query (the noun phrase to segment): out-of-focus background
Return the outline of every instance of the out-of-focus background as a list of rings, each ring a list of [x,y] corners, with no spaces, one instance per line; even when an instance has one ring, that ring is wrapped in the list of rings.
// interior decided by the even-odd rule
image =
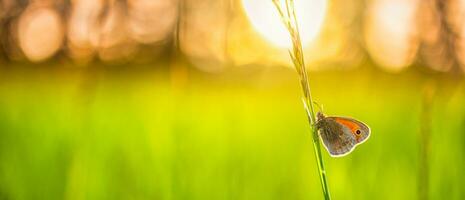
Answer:
[[[43,199],[255,199],[322,199],[322,194],[316,167],[307,119],[301,101],[301,90],[287,50],[291,46],[288,37],[270,0],[0,0],[0,200]],[[465,69],[465,1],[457,0],[296,0],[297,12],[313,96],[328,115],[351,116],[367,123],[373,131],[370,139],[346,157],[332,158],[323,151],[331,195],[335,199],[465,199],[465,91],[462,75]]]

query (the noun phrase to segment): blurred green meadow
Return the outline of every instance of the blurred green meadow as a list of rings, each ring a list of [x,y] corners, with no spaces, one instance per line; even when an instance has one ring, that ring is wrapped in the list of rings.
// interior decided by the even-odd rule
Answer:
[[[85,69],[67,68],[54,62],[43,67],[13,64],[0,70],[0,200],[42,199],[156,199],[167,200],[188,199],[192,200],[219,199],[323,199],[310,136],[310,129],[301,100],[301,92],[296,73],[290,68],[280,67],[252,66],[231,68],[220,74],[203,73],[185,65],[180,74],[162,63],[157,66],[94,67]],[[425,188],[430,199],[465,199],[465,114],[465,93],[463,81],[453,81],[422,72],[414,67],[398,74],[386,73],[368,64],[355,70],[313,72],[309,75],[314,99],[323,106],[326,114],[348,116],[362,120],[371,127],[372,134],[369,140],[345,157],[333,158],[323,151],[331,195],[334,199],[418,199],[420,188]],[[427,182],[423,179],[421,155],[421,126],[431,126],[426,166]],[[422,121],[424,90],[433,82],[435,94],[431,104],[424,106],[431,109],[431,121]]]

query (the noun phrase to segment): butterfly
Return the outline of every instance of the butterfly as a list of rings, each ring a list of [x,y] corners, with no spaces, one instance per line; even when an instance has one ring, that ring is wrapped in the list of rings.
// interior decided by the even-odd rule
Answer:
[[[315,125],[321,136],[324,145],[332,157],[339,157],[344,156],[348,154],[358,145],[364,142],[369,138],[370,134],[370,128],[364,123],[354,119],[345,117],[336,117],[332,116],[328,117],[319,111],[317,114],[317,120]]]

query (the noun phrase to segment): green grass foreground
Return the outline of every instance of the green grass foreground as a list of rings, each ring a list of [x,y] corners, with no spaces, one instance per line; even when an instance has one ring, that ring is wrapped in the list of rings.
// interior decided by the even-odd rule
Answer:
[[[222,74],[204,74],[191,70],[179,80],[168,70],[134,72],[130,69],[82,70],[54,68],[50,70],[11,66],[0,71],[0,200],[52,199],[149,199],[184,200],[229,199],[272,200],[323,199],[319,182],[306,114],[302,108],[297,76],[291,68],[253,66],[233,69]],[[327,114],[351,116],[366,122],[373,130],[370,139],[345,158],[329,158],[327,151],[323,152],[333,199],[417,199],[420,162],[419,133],[421,126],[422,91],[428,78],[413,70],[398,74],[387,74],[367,66],[351,71],[312,72],[312,91]],[[434,199],[465,199],[465,169],[465,89],[462,82],[456,87],[440,88],[432,111],[433,119],[429,160],[429,198]]]

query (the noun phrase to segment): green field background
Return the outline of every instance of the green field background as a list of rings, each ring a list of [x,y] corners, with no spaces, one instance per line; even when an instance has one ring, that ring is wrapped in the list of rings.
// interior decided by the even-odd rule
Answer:
[[[323,199],[316,167],[309,126],[301,100],[301,92],[296,73],[290,68],[257,66],[235,67],[218,74],[205,74],[185,65],[180,73],[162,64],[153,66],[91,67],[82,70],[52,63],[53,66],[9,66],[0,70],[0,200],[61,199],[139,199],[184,200],[231,199],[266,200]],[[309,75],[314,99],[322,104],[327,115],[351,116],[367,123],[373,131],[370,139],[346,157],[333,158],[323,151],[332,199],[419,199],[419,188],[426,188],[429,199],[465,199],[465,90],[463,82],[447,77],[426,73],[414,68],[395,74],[382,72],[374,67],[366,66],[350,71],[345,70],[313,72]],[[430,144],[427,156],[427,166],[421,165],[421,126],[431,126]],[[423,94],[428,88],[434,92],[432,103],[424,105]],[[421,120],[423,107],[431,109],[431,122]],[[420,169],[427,169],[429,182],[422,181]]]

